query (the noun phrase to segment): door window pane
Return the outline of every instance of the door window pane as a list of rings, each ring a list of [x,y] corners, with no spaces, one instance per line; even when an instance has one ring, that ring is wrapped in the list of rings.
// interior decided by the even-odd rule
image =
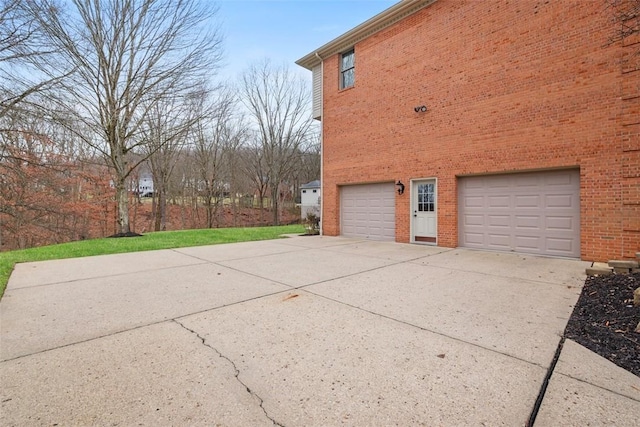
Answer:
[[[421,212],[435,212],[435,186],[432,182],[428,184],[418,184],[418,203],[417,210]]]

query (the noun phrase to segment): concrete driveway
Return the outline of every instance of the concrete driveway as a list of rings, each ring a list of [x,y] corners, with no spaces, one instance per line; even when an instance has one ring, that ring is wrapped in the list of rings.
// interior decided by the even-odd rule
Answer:
[[[565,342],[556,365],[554,359],[566,323],[580,294],[586,262],[528,256],[325,237],[293,237],[287,239],[33,263],[17,265],[0,305],[0,425],[71,425],[378,426],[399,425],[456,426],[460,425],[525,426],[536,412],[536,426],[636,425],[640,412],[640,379],[571,341]]]

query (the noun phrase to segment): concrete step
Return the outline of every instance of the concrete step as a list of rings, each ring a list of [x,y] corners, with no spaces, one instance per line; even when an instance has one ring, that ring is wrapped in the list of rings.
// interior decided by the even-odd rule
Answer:
[[[623,274],[636,273],[640,272],[640,261],[628,260],[611,260],[607,263],[597,262],[592,263],[592,266],[586,269],[586,275],[593,276],[614,274]],[[640,260],[640,251],[636,255]]]
[[[612,269],[602,269],[590,268],[586,268],[586,275],[589,276],[602,276],[614,274]]]
[[[610,260],[608,263],[609,267],[616,268],[624,268],[628,269],[637,268],[639,267],[638,261],[626,260]]]
[[[589,276],[594,276],[609,275],[613,274],[613,268],[609,267],[606,263],[602,263],[594,262],[591,267],[586,269],[586,274]]]

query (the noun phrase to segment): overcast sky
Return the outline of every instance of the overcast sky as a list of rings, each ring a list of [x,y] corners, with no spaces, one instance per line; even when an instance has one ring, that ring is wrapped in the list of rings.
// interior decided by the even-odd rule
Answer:
[[[295,64],[295,61],[398,2],[398,0],[218,0],[219,15],[225,40],[225,68],[220,71],[220,78],[231,78],[237,75],[251,63],[266,57],[277,63],[287,63],[292,71],[298,72],[311,78],[311,74]]]

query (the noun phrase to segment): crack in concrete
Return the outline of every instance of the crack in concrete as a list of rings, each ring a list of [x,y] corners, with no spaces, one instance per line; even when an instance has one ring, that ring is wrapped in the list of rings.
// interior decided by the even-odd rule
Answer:
[[[277,421],[269,414],[264,406],[264,400],[245,383],[240,378],[240,371],[234,361],[206,342],[206,339],[197,332],[187,327],[182,323],[175,319],[171,319],[184,329],[193,334],[200,340],[204,346],[212,350],[221,358],[229,362],[234,370],[234,377],[246,390],[251,396],[258,400],[259,406],[267,418],[277,427],[286,427]]]

